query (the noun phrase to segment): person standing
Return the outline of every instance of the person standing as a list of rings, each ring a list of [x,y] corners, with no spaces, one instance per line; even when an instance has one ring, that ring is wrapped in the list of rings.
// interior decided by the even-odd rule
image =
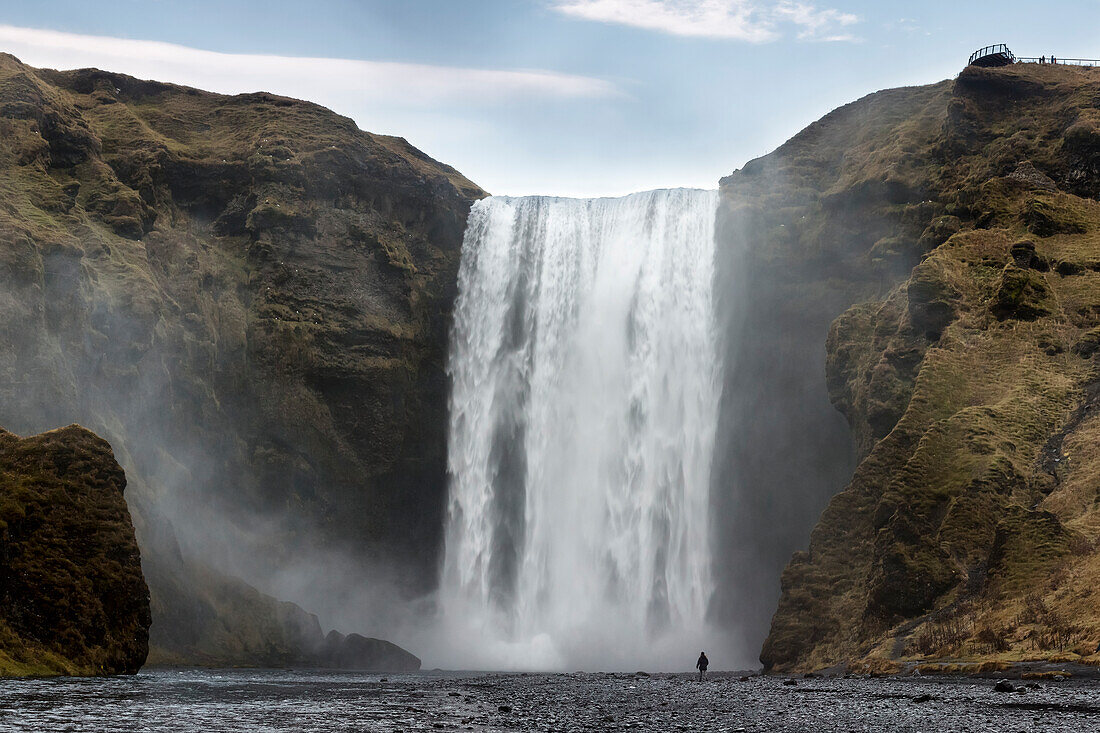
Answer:
[[[701,652],[696,664],[699,674],[698,678],[701,683],[704,680],[707,669],[709,665],[709,661],[704,652]]]

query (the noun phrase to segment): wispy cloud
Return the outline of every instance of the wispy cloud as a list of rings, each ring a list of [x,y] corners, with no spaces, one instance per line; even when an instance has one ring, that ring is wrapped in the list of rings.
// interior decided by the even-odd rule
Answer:
[[[629,26],[676,35],[739,40],[755,43],[774,41],[783,36],[785,29],[791,28],[799,39],[829,41],[856,40],[847,30],[859,20],[856,15],[829,8],[820,8],[811,3],[788,0],[769,2],[758,0],[558,0],[551,6],[558,12],[581,19]]]
[[[359,95],[364,102],[416,107],[450,103],[489,103],[527,97],[584,98],[613,96],[619,93],[615,86],[602,79],[540,70],[495,70],[379,61],[221,53],[161,42],[113,38],[0,25],[0,50],[8,51],[31,65],[65,69],[93,66],[144,78],[196,86],[216,92],[237,93],[264,90],[320,102],[333,93]]]

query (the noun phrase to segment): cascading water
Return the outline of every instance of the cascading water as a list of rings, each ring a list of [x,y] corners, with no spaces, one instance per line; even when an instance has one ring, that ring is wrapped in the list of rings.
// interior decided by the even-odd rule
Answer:
[[[452,382],[449,454],[451,490],[441,602],[451,632],[468,642],[451,664],[500,668],[624,668],[645,663],[659,665],[669,652],[691,656],[708,636],[704,618],[712,586],[708,521],[709,480],[720,388],[713,307],[715,191],[677,189],[646,192],[615,199],[490,198],[473,205],[463,247],[449,367]]]

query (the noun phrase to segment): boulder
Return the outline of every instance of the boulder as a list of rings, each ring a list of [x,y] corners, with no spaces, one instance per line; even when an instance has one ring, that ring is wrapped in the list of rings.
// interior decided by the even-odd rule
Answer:
[[[421,660],[393,643],[378,639],[365,637],[355,633],[346,635],[334,630],[326,636],[320,662],[325,666],[339,669],[394,672],[417,672],[421,666]]]
[[[27,676],[135,674],[145,662],[148,651],[150,604],[134,530],[123,494],[127,480],[108,443],[80,426],[75,425],[23,439],[0,428],[0,676]]]

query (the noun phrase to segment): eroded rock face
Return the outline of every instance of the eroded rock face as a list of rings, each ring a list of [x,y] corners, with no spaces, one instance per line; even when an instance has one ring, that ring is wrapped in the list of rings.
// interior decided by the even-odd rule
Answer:
[[[140,555],[123,493],[127,481],[107,442],[83,428],[75,425],[23,439],[0,428],[0,676],[136,674],[147,657],[150,619],[149,592],[142,574]]]
[[[485,193],[460,175],[398,139],[359,131],[352,121],[312,104],[261,93],[229,97],[92,70],[57,72],[30,68],[0,54],[0,421],[23,433],[80,420],[111,440],[130,478],[129,498],[153,587],[155,644],[163,610],[202,592],[158,579],[209,577],[184,570],[199,550],[214,564],[232,554],[254,573],[338,556],[346,567],[392,566],[395,592],[421,593],[434,582],[445,498],[445,350],[462,236],[469,205]],[[312,597],[332,596],[326,587]]]
[[[781,597],[761,657],[768,670],[809,670],[843,663],[869,671],[889,671],[904,662],[946,658],[988,660],[1013,654],[1094,659],[1100,632],[1095,475],[1100,471],[1097,455],[1095,336],[1100,319],[1099,189],[1091,139],[1100,84],[1098,71],[1016,64],[1002,69],[965,69],[954,83],[878,93],[831,114],[770,155],[724,181],[727,221],[743,209],[762,220],[748,246],[754,259],[768,263],[777,286],[797,298],[820,332],[805,351],[825,342],[826,389],[851,426],[860,461],[848,486],[829,501],[810,536],[809,551],[796,553],[782,575]],[[799,273],[805,282],[795,291],[790,273]],[[821,314],[834,319],[825,339]],[[820,452],[820,437],[803,449]],[[806,272],[807,261],[818,263],[818,273]]]

